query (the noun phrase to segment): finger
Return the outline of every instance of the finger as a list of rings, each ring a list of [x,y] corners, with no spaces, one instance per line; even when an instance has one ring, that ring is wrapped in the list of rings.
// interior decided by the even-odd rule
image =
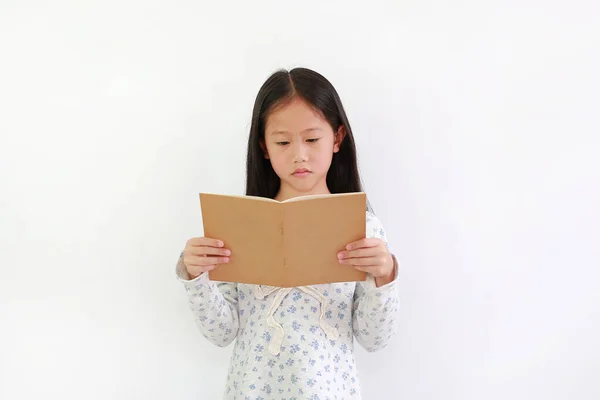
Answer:
[[[374,278],[385,276],[385,272],[384,271],[381,267],[375,266],[352,266],[357,270],[362,271],[371,274]]]
[[[362,271],[371,274],[374,278],[383,277],[387,275],[385,271],[385,269],[379,266],[352,266],[357,270]]]
[[[195,246],[190,249],[190,254],[200,256],[206,255],[227,256],[231,255],[231,251],[228,249],[215,247],[205,246]]]
[[[196,237],[198,238],[193,238],[188,241],[188,243],[192,246],[202,246],[219,247],[223,247],[224,245],[223,241],[217,239],[202,237]]]
[[[221,264],[228,263],[230,258],[228,257],[211,257],[213,256],[204,257],[192,256],[194,257],[190,264],[191,265],[196,265],[203,266],[217,264]]]
[[[221,264],[229,262],[229,257],[209,257],[195,256],[185,256],[183,260],[186,266],[205,266],[217,264]]]
[[[353,250],[347,251],[343,251],[338,253],[338,258],[340,259],[351,258],[372,257],[378,254],[380,250],[376,247],[368,247],[366,248],[361,248]]]
[[[343,264],[354,266],[378,266],[378,259],[375,257],[364,257],[362,258],[350,258],[339,260],[340,263]]]
[[[377,246],[381,243],[380,239],[376,238],[365,238],[360,240],[350,243],[346,246],[346,250],[352,250],[360,248],[376,247]]]

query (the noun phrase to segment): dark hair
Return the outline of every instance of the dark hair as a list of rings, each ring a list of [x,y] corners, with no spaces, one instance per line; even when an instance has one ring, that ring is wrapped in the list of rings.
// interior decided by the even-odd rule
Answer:
[[[362,192],[362,186],[357,163],[356,149],[351,127],[337,92],[331,83],[324,77],[318,73],[306,68],[296,68],[289,71],[282,69],[275,72],[267,79],[260,89],[256,97],[252,117],[247,152],[246,195],[273,198],[277,195],[280,187],[280,179],[275,172],[269,160],[265,158],[261,142],[264,141],[266,120],[269,114],[274,108],[296,97],[300,98],[315,109],[327,120],[333,131],[337,132],[340,126],[344,126],[345,134],[338,152],[333,154],[332,162],[326,177],[327,187],[331,193],[339,193]]]

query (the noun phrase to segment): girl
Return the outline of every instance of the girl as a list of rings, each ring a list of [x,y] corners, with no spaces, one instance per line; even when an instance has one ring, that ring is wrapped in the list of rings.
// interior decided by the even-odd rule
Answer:
[[[218,238],[193,238],[188,241],[176,267],[178,279],[183,282],[197,325],[203,336],[218,346],[226,346],[237,338],[230,363],[224,399],[360,399],[360,390],[353,350],[353,337],[370,352],[384,348],[395,333],[398,308],[398,296],[396,288],[397,264],[395,257],[389,253],[385,234],[381,223],[367,206],[366,215],[367,238],[350,244],[338,254],[339,262],[368,273],[366,282],[319,285],[308,287],[282,288],[230,283],[217,283],[209,280],[206,272],[216,268],[226,268],[231,253]],[[281,201],[298,196],[362,191],[357,165],[355,145],[350,125],[336,90],[322,75],[308,69],[298,68],[290,71],[281,70],[270,76],[260,89],[255,102],[248,144],[246,194],[271,198]]]

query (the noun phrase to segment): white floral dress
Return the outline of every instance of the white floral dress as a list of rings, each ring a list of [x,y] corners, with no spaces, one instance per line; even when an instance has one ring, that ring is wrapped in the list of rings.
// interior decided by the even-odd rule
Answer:
[[[241,400],[360,399],[361,395],[353,351],[354,347],[353,337],[370,353],[385,347],[396,331],[399,300],[396,284],[397,265],[395,269],[396,276],[392,282],[377,288],[371,275],[365,282],[328,284],[290,288],[285,288],[209,281],[206,273],[190,281],[180,256],[176,269],[177,277],[185,287],[197,326],[205,338],[219,346],[226,346],[235,340],[224,396],[228,400]],[[367,237],[381,238],[387,243],[385,232],[378,218],[368,211],[366,217]]]

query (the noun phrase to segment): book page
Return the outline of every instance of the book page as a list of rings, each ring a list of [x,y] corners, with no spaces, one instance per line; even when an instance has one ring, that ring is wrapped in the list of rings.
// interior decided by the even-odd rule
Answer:
[[[204,229],[204,236],[216,239],[223,240],[225,247],[232,251],[229,263],[222,264],[215,269],[209,272],[209,280],[280,286],[284,278],[283,261],[282,211],[280,203],[271,201],[263,201],[259,198],[251,198],[201,193],[200,198]]]
[[[325,198],[340,197],[344,197],[348,196],[352,197],[357,195],[357,193],[337,193],[335,194],[324,194],[308,195],[295,197],[282,201],[282,203],[287,203],[291,202],[302,201],[318,199]]]
[[[362,193],[322,196],[315,198],[283,203],[284,227],[284,243],[285,259],[283,268],[285,272],[284,286],[301,286],[336,282],[357,281],[365,281],[366,273],[338,262],[337,253],[343,250],[348,243],[365,238],[366,232],[366,195]]]

